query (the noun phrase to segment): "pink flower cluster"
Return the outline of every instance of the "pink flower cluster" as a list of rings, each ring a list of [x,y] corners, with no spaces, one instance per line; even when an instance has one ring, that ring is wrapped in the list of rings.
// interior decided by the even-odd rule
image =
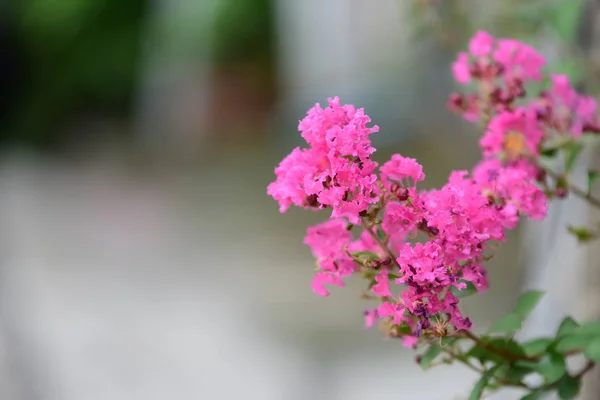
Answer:
[[[543,219],[547,210],[547,194],[537,185],[543,172],[538,165],[540,155],[549,139],[562,135],[575,140],[585,132],[600,132],[594,99],[577,94],[564,75],[552,75],[552,88],[532,100],[525,101],[525,84],[530,81],[541,81],[545,60],[534,48],[511,39],[496,39],[484,32],[478,32],[469,43],[469,52],[460,53],[452,68],[456,80],[463,84],[477,82],[478,92],[467,95],[453,94],[449,105],[469,120],[483,122],[484,133],[480,140],[482,159],[471,171],[453,171],[443,188],[432,190],[419,190],[416,185],[425,179],[422,166],[414,159],[397,154],[379,168],[371,158],[374,150],[369,136],[379,128],[366,126],[371,121],[362,109],[340,104],[339,98],[331,98],[326,109],[316,104],[299,124],[299,130],[309,147],[294,149],[275,170],[276,180],[269,185],[267,191],[280,205],[280,211],[284,212],[292,205],[309,209],[331,209],[331,217],[327,222],[309,228],[304,242],[310,247],[317,261],[318,270],[312,282],[312,290],[322,296],[330,295],[326,285],[344,286],[346,277],[358,274],[369,281],[369,296],[379,299],[379,305],[365,312],[365,324],[370,327],[382,319],[392,336],[401,336],[406,346],[414,345],[422,333],[439,337],[471,327],[471,321],[462,315],[458,305],[460,292],[468,288],[483,291],[488,285],[484,266],[491,242],[504,240],[506,230],[515,228],[521,218]],[[355,226],[362,230],[355,235]]]
[[[323,109],[317,104],[300,123],[299,128],[310,147],[304,150],[296,149],[274,170],[278,178],[268,186],[268,193],[279,202],[282,213],[292,204],[307,208],[332,208],[331,220],[308,229],[305,243],[311,247],[319,269],[312,283],[313,291],[322,296],[330,295],[325,285],[344,286],[344,278],[358,273],[370,280],[370,293],[380,299],[379,307],[365,312],[366,324],[371,327],[378,319],[385,319],[395,326],[407,327],[412,333],[403,337],[406,344],[413,344],[423,330],[433,334],[470,328],[472,322],[461,314],[455,292],[465,289],[469,283],[478,290],[486,290],[488,283],[483,265],[490,241],[504,241],[505,229],[513,228],[521,215],[537,218],[544,216],[546,204],[544,195],[519,168],[508,168],[497,159],[491,159],[481,164],[471,175],[466,171],[453,172],[447,184],[439,190],[419,191],[416,184],[425,178],[422,167],[416,160],[396,154],[380,168],[380,178],[375,173],[376,165],[370,158],[374,151],[368,136],[377,129],[364,126],[370,120],[362,111],[346,105],[341,107],[338,98],[329,99],[329,107]],[[489,138],[483,154],[495,154],[499,149],[493,138]],[[519,130],[528,120],[510,120],[506,125]],[[357,238],[351,232],[354,225],[360,225],[363,230]]]
[[[364,114],[363,109],[357,109],[350,105],[340,105],[339,98],[329,99],[329,106],[324,109],[318,104],[309,111],[307,116],[299,123],[299,129],[310,148],[304,149],[296,148],[281,163],[275,171],[277,180],[268,186],[268,193],[280,203],[280,211],[285,212],[292,204],[301,207],[318,209],[328,207],[332,208],[332,217],[345,217],[354,223],[359,223],[359,214],[367,210],[370,205],[377,201],[378,195],[374,171],[378,165],[370,157],[375,150],[371,145],[369,135],[378,131],[378,126],[370,127],[365,126],[372,120]]]
[[[552,85],[549,91],[540,93],[537,97],[520,107],[516,104],[519,99],[524,99],[526,95],[525,85],[532,81],[542,81],[543,75],[542,70],[545,66],[545,58],[530,46],[513,39],[496,39],[486,32],[478,31],[469,42],[469,52],[460,52],[453,64],[452,69],[455,80],[461,84],[477,83],[478,92],[465,95],[455,93],[450,96],[449,105],[451,109],[460,113],[469,121],[475,121],[496,114],[522,112],[523,107],[527,109],[526,114],[537,120],[539,125],[553,130],[557,133],[578,137],[584,132],[600,133],[600,120],[597,115],[597,103],[592,97],[580,95],[572,88],[566,75],[550,74]]]

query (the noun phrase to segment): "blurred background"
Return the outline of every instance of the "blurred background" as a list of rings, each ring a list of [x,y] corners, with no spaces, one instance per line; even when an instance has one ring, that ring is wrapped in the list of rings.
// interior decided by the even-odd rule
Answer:
[[[9,400],[242,399],[273,400],[398,398],[438,400],[467,398],[476,376],[458,366],[438,368],[423,374],[411,354],[395,341],[383,339],[377,330],[364,330],[359,281],[323,300],[310,291],[314,260],[302,242],[307,224],[320,222],[326,215],[294,210],[282,216],[265,191],[277,163],[301,141],[296,124],[313,104],[339,94],[343,102],[363,107],[381,129],[374,139],[379,162],[396,152],[419,159],[427,175],[426,186],[442,185],[451,169],[469,169],[478,158],[477,132],[445,109],[446,96],[455,89],[448,66],[476,29],[521,39],[540,47],[554,68],[597,93],[597,1],[564,0],[499,1],[437,0],[4,0],[0,5],[0,377],[0,398]],[[545,222],[514,233],[490,266],[491,289],[464,307],[481,328],[510,308],[517,294],[526,287],[551,288],[555,293],[544,301],[524,335],[551,332],[566,312],[581,316],[596,314],[598,283],[591,278],[586,255],[555,224],[590,218],[583,204],[566,202]],[[505,392],[494,399],[515,399],[518,393]]]

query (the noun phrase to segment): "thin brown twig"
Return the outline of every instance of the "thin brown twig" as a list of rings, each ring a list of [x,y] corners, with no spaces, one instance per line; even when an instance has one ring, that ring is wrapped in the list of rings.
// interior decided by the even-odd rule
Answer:
[[[493,352],[509,361],[520,361],[518,360],[527,361],[535,361],[539,359],[538,357],[531,357],[523,355],[516,354],[497,348],[486,343],[473,333],[467,330],[463,330],[459,332],[463,335],[462,336],[469,339],[473,341],[478,345],[488,351]]]
[[[600,199],[596,198],[586,191],[572,184],[568,184],[567,187],[568,191],[572,193],[585,200],[592,205],[600,209]],[[554,179],[557,180],[563,179],[564,177],[557,173],[549,169],[543,169],[547,174]]]
[[[472,370],[480,374],[486,373],[482,368],[478,368],[468,361],[463,359],[457,354],[452,350],[447,348],[443,350],[450,355],[452,359],[456,360],[460,362]],[[505,386],[510,386],[524,388],[531,390],[529,386],[523,383],[517,383],[508,381],[501,378],[495,377],[498,382]]]

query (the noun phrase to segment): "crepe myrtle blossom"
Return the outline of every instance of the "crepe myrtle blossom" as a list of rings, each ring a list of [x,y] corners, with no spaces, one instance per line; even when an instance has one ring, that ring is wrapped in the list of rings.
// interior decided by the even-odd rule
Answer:
[[[505,229],[513,229],[521,216],[542,217],[546,211],[544,199],[535,188],[534,181],[512,169],[489,163],[478,167],[472,176],[468,171],[453,172],[444,187],[434,190],[420,190],[417,185],[425,179],[422,165],[415,159],[395,154],[377,170],[377,164],[370,158],[375,151],[369,137],[378,129],[366,127],[370,120],[363,110],[349,105],[341,105],[339,98],[333,97],[325,109],[316,104],[299,123],[299,131],[309,147],[294,149],[275,170],[276,180],[268,186],[268,194],[280,203],[282,213],[292,205],[304,208],[331,209],[330,219],[318,225],[308,228],[304,243],[310,246],[317,261],[317,270],[312,283],[313,291],[322,296],[328,296],[330,285],[344,287],[346,279],[354,275],[366,276],[370,282],[368,295],[380,300],[380,305],[365,312],[365,324],[372,327],[378,319],[411,328],[410,338],[418,338],[423,331],[441,332],[440,323],[452,331],[471,327],[471,321],[460,313],[458,297],[452,292],[464,290],[470,284],[481,292],[488,287],[487,276],[483,265],[490,241],[504,241]],[[519,112],[499,116],[482,141],[484,158],[507,152],[514,159],[526,152],[534,153],[541,136],[535,115]],[[487,56],[495,44],[484,42],[473,44],[473,51],[479,57]],[[523,132],[523,143],[510,144],[512,131]],[[359,226],[362,232],[354,233],[353,226]],[[413,345],[414,339],[405,339],[405,343]]]

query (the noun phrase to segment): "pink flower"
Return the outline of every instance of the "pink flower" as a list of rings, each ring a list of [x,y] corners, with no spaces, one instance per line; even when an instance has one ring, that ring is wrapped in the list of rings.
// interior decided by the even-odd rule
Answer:
[[[347,229],[347,223],[342,219],[333,219],[308,228],[304,243],[311,247],[313,254],[316,258],[328,258],[335,259],[345,257],[344,247],[350,244],[352,238],[351,234]]]
[[[341,287],[345,286],[344,282],[339,278],[331,274],[324,272],[318,272],[314,277],[311,285],[314,292],[321,296],[329,296],[329,293],[323,284],[330,284],[335,285]]]
[[[316,152],[310,149],[303,150],[296,148],[287,156],[283,160],[275,170],[277,180],[268,185],[267,193],[280,203],[280,212],[285,212],[292,205],[308,208],[309,206],[307,199],[315,190],[312,187],[308,192],[306,189],[306,183],[310,180],[318,182],[322,187],[323,174],[325,170]]]
[[[371,310],[367,310],[364,312],[365,322],[365,328],[369,328],[373,327],[376,323],[378,319],[377,309],[369,309]]]
[[[545,58],[530,46],[513,39],[498,39],[497,46],[493,54],[494,60],[500,63],[504,66],[508,79],[519,78],[524,81],[533,80],[540,81],[542,78],[541,70],[545,64]]]
[[[454,78],[458,83],[463,84],[467,84],[471,81],[470,64],[469,57],[466,52],[458,53],[458,57],[452,65],[452,70]]]
[[[392,317],[392,323],[399,325],[403,323],[404,317],[404,307],[396,303],[388,302],[387,301],[380,304],[377,309],[377,313],[380,318]]]
[[[477,57],[487,56],[491,52],[493,48],[495,43],[495,39],[488,33],[484,31],[478,31],[472,38],[469,43],[469,50],[471,54]]]
[[[414,347],[417,343],[418,341],[418,337],[410,335],[406,335],[402,337],[402,342],[404,347],[410,348]]]
[[[392,293],[390,291],[389,286],[388,273],[385,269],[381,274],[378,275],[374,278],[377,283],[372,287],[372,291],[378,296],[383,297],[392,297]]]
[[[414,207],[410,207],[398,202],[390,202],[384,210],[382,227],[385,232],[390,235],[400,235],[403,237],[412,232],[416,229],[416,224],[422,220],[422,214]]]
[[[307,116],[298,124],[303,137],[311,147],[307,149],[296,149],[279,164],[275,171],[277,179],[268,186],[267,193],[280,203],[280,211],[284,212],[292,205],[307,208],[332,208],[332,218],[345,217],[357,225],[360,221],[359,214],[377,201],[379,189],[376,185],[377,177],[374,172],[378,164],[369,158],[375,150],[371,145],[369,135],[378,131],[378,126],[366,127],[371,120],[362,110],[350,105],[340,105],[339,97],[329,99],[329,106],[324,109],[318,104],[308,111]]]
[[[515,160],[528,155],[538,156],[539,152],[539,145],[544,135],[544,133],[535,113],[530,110],[524,109],[518,109],[511,112],[508,111],[500,113],[491,120],[484,135],[480,141],[484,156],[489,157],[504,153],[510,160]]]
[[[394,154],[389,161],[384,164],[380,169],[381,173],[381,178],[385,186],[389,187],[392,182],[402,183],[409,178],[413,181],[407,186],[415,186],[417,182],[419,182],[425,179],[425,175],[422,167],[415,159],[404,157],[398,154]]]
[[[593,97],[579,95],[574,88],[571,87],[569,79],[566,75],[556,74],[550,74],[552,82],[552,86],[549,92],[543,95],[543,97],[534,102],[531,106],[546,122],[560,133],[564,134],[567,133],[575,137],[580,137],[587,129],[597,130],[600,125],[600,120],[597,115],[597,102]]]

